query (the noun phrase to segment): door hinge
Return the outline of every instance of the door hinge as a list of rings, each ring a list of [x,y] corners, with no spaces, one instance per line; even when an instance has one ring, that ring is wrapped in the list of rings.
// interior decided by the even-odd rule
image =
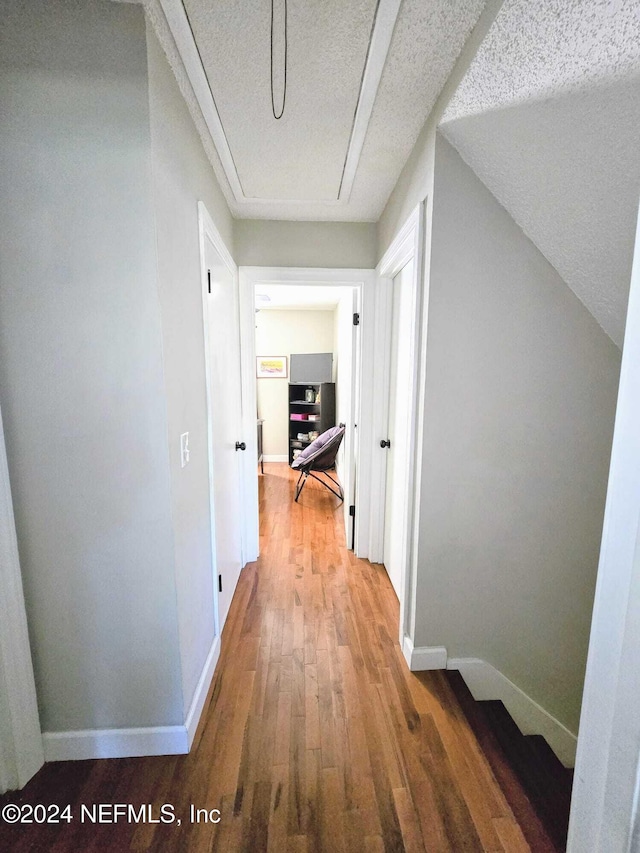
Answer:
[[[207,272],[208,289],[208,293],[211,294],[211,272],[210,268]]]
[[[353,316],[353,325],[357,327],[360,323],[360,314],[358,313],[354,313]]]
[[[222,592],[222,576],[220,573],[218,576],[218,588],[219,592]]]
[[[355,511],[356,509],[355,505],[350,505],[349,508],[349,516],[351,517],[355,517]]]

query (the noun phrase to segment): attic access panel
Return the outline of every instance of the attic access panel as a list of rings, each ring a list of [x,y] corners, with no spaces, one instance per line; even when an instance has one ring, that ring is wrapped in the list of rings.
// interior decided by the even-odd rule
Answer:
[[[377,5],[376,0],[324,0],[312,3],[288,0],[288,71],[286,111],[278,122],[272,116],[270,78],[270,3],[236,3],[206,0],[183,1],[245,197],[260,199],[337,201]],[[280,55],[278,38],[281,28],[276,14],[276,56]],[[281,83],[276,73],[276,100],[278,104]],[[276,11],[282,6],[282,0],[276,0]]]

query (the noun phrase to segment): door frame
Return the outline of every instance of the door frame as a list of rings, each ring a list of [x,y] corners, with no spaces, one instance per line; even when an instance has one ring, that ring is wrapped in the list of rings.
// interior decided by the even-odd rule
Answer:
[[[637,226],[606,501],[578,738],[567,847],[568,853],[578,853],[585,850],[635,850],[640,832],[640,723],[637,712],[637,680],[640,655],[640,451],[638,428],[640,421],[640,215]]]
[[[2,418],[0,410],[0,589],[2,593],[0,597],[0,793],[24,787],[44,763],[43,741],[40,725],[21,574]]]
[[[354,549],[355,556],[367,558],[370,554],[371,518],[371,504],[380,498],[380,494],[374,494],[371,487],[373,470],[378,461],[373,449],[374,435],[374,416],[376,401],[374,376],[377,353],[375,334],[376,277],[374,269],[343,269],[241,266],[239,270],[243,413],[243,429],[248,449],[244,482],[248,513],[247,560],[252,561],[259,557],[258,481],[256,476],[257,442],[255,425],[257,402],[255,331],[255,285],[328,286],[355,288],[359,292],[360,318],[358,341],[359,354],[356,381],[360,384],[359,409],[353,413],[358,432],[357,448],[355,462],[357,466],[355,534]]]
[[[410,462],[406,486],[405,522],[403,534],[403,556],[401,561],[399,639],[406,660],[411,667],[415,622],[415,600],[418,568],[417,564],[424,414],[424,364],[426,360],[426,339],[428,299],[427,282],[425,275],[426,200],[416,206],[396,235],[376,268],[378,280],[376,312],[376,337],[379,344],[379,354],[375,382],[381,402],[376,406],[376,428],[380,438],[387,438],[389,415],[390,373],[392,336],[393,279],[408,262],[413,260],[413,273],[410,289],[412,327],[407,331],[410,337],[411,350],[409,438],[408,458]],[[386,482],[386,450],[381,449],[376,441],[378,453],[385,461],[374,469],[379,480],[372,487],[382,495],[382,500],[373,502],[371,524],[373,561],[383,562]]]
[[[215,637],[220,639],[222,629],[219,612],[215,521],[213,435],[211,412],[210,383],[211,379],[209,337],[208,284],[205,248],[205,237],[210,240],[232,276],[234,290],[238,293],[238,269],[233,258],[205,205],[202,201],[198,201],[199,240],[203,318],[205,377],[205,392],[207,419],[207,447],[209,482],[210,531],[212,557],[212,579],[214,595],[215,629]],[[247,536],[250,529],[249,514],[243,512],[240,524],[240,555],[241,569],[247,564]],[[245,508],[244,476],[240,474],[240,499],[241,507]],[[244,421],[241,395],[241,420],[238,431],[242,434]]]

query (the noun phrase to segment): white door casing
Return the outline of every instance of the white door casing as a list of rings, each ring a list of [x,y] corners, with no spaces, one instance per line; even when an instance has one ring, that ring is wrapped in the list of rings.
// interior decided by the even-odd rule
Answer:
[[[237,286],[237,269],[203,203],[199,202],[200,247],[201,254],[209,463],[212,549],[214,565],[214,593],[217,618],[216,635],[220,636],[241,569],[245,563],[244,497],[241,458],[245,453],[236,449],[236,442],[243,441],[241,397],[240,343]],[[220,576],[222,589],[218,589]]]
[[[354,419],[357,409],[357,358],[359,325],[354,324],[353,317],[359,313],[358,300],[358,290],[351,288],[342,296],[336,310],[337,342],[336,397],[336,423],[343,422],[349,427],[345,432],[344,438],[337,460],[339,478],[344,491],[344,502],[343,506],[345,530],[345,540],[348,548],[353,548],[352,534],[353,520],[350,514],[350,507],[355,504],[355,477],[356,473],[355,460],[355,443],[357,439],[357,423]]]
[[[372,561],[382,562],[384,558],[384,529],[386,502],[386,449],[380,448],[380,440],[388,438],[393,308],[393,278],[411,262],[406,283],[406,299],[401,313],[407,328],[400,328],[398,333],[406,339],[409,365],[408,374],[403,380],[402,394],[407,403],[407,428],[402,439],[406,442],[406,476],[403,487],[404,501],[399,578],[400,623],[399,628],[400,641],[405,657],[410,656],[415,620],[415,593],[417,574],[418,511],[420,498],[422,457],[422,437],[424,425],[424,388],[428,300],[425,275],[426,199],[416,207],[394,239],[377,267],[378,281],[376,309],[376,328],[377,356],[374,380],[377,396],[375,414],[376,452],[384,462],[374,468],[379,479],[373,489],[382,496],[371,503]]]
[[[44,757],[22,584],[1,412],[0,413],[0,794],[8,790],[22,788],[44,763]]]
[[[393,279],[392,335],[391,340],[389,405],[387,440],[391,443],[386,452],[386,479],[384,541],[384,564],[399,599],[402,595],[402,564],[407,554],[406,540],[408,533],[407,517],[408,503],[410,422],[412,411],[412,402],[406,393],[406,382],[412,371],[412,358],[411,337],[405,332],[412,327],[412,295],[414,261],[412,257]]]
[[[638,712],[638,685],[640,664],[640,217],[637,229],[606,502],[578,740],[567,849],[568,853],[637,850],[639,793],[640,719]]]
[[[257,400],[255,368],[255,288],[256,284],[271,285],[294,285],[350,287],[356,290],[360,316],[360,326],[356,337],[355,370],[353,381],[360,393],[352,395],[352,424],[357,424],[357,439],[346,443],[352,450],[351,468],[357,467],[358,479],[354,485],[356,510],[354,551],[358,557],[368,557],[372,493],[371,484],[372,473],[380,461],[373,451],[373,413],[376,403],[373,381],[376,346],[374,323],[374,313],[376,282],[375,271],[366,269],[301,268],[286,267],[239,267],[242,356],[242,384],[244,424],[247,446],[244,480],[244,488],[247,499],[247,561],[256,560],[259,552],[258,537],[258,486],[256,472],[257,453],[255,427]]]

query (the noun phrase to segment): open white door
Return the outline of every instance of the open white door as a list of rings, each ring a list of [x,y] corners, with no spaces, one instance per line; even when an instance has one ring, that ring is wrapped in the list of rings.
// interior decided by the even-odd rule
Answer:
[[[200,204],[201,247],[203,266],[205,346],[209,435],[210,477],[216,570],[215,587],[217,594],[218,632],[222,631],[243,563],[242,530],[242,468],[241,461],[243,440],[242,435],[239,319],[236,269],[204,207]]]
[[[383,497],[372,502],[372,559],[384,562],[400,603],[400,639],[406,659],[411,658],[413,622],[412,616],[416,571],[416,507],[419,503],[422,436],[424,425],[424,402],[422,398],[426,352],[426,314],[428,299],[422,287],[425,225],[425,202],[417,206],[398,233],[378,266],[377,337],[380,353],[374,384],[377,396],[376,411],[376,427],[380,432],[376,445],[378,454],[386,454],[382,471],[376,466],[376,493]]]
[[[409,502],[409,475],[411,428],[414,404],[407,392],[407,387],[413,372],[411,339],[413,298],[414,259],[410,260],[393,278],[393,298],[390,371],[389,414],[387,437],[389,444],[387,448],[384,543],[384,564],[399,599],[403,598],[402,583],[404,578],[403,563],[408,557],[407,545]]]
[[[357,360],[359,347],[357,337],[359,326],[354,324],[354,317],[359,316],[358,301],[359,291],[355,288],[345,292],[337,306],[336,319],[337,364],[336,379],[336,423],[344,423],[346,428],[343,443],[337,458],[338,472],[344,494],[344,505],[345,539],[347,547],[352,549],[355,525],[355,516],[350,509],[356,506],[355,497],[356,449],[356,430],[357,394],[359,389]]]

